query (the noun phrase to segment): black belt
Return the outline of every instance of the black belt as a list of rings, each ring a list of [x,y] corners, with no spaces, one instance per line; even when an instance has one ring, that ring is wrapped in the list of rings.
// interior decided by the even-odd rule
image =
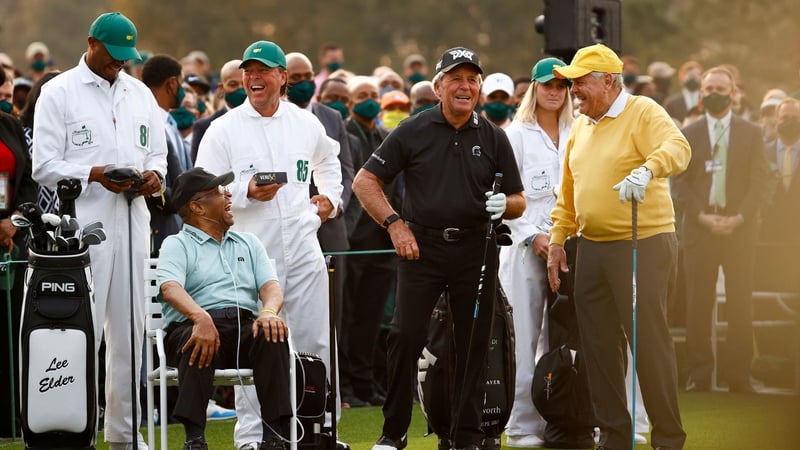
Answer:
[[[470,236],[483,235],[486,231],[486,226],[470,228],[464,228],[450,227],[441,229],[437,228],[432,228],[426,227],[416,224],[410,222],[406,222],[409,228],[416,233],[420,233],[428,236],[440,238],[447,242],[456,242],[466,237]]]
[[[252,311],[245,309],[233,307],[229,307],[227,308],[223,308],[208,310],[207,312],[212,319],[235,319],[238,317],[242,319],[246,319],[254,317]]]

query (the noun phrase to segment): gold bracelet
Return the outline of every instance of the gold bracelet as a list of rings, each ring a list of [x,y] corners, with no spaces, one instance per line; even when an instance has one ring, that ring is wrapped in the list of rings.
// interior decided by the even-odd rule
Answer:
[[[267,308],[264,308],[260,311],[259,315],[262,313],[267,312],[272,314],[273,315],[277,316],[278,314],[275,310]]]

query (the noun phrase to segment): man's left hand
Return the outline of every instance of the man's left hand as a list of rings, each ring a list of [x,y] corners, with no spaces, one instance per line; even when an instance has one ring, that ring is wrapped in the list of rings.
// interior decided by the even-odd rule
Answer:
[[[278,316],[269,312],[262,312],[253,323],[252,328],[254,338],[256,338],[258,333],[259,328],[263,330],[265,339],[266,341],[275,343],[284,342],[288,334],[288,328],[283,320]]]
[[[317,207],[317,213],[323,223],[330,219],[330,216],[333,211],[333,206],[331,202],[326,195],[317,195],[311,196],[310,202]]]
[[[150,196],[157,193],[161,192],[162,187],[159,175],[155,171],[149,170],[142,173],[142,182],[137,191],[138,195],[146,196]]]
[[[634,200],[639,203],[643,203],[645,196],[645,190],[653,175],[651,171],[644,166],[632,170],[628,176],[620,182],[613,186],[614,190],[619,191],[619,198],[621,203]]]
[[[487,198],[486,203],[486,210],[490,215],[491,220],[496,220],[500,219],[503,215],[506,209],[506,197],[504,193],[494,193],[491,191],[487,191],[485,194]]]

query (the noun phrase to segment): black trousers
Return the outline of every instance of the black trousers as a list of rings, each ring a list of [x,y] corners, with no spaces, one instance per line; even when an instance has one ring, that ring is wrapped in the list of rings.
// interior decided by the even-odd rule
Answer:
[[[627,345],[632,343],[632,241],[594,242],[581,237],[578,245],[575,273],[575,307],[588,376],[592,404],[601,434],[600,444],[610,449],[630,448],[632,430],[630,414],[627,409],[625,380]],[[677,241],[674,233],[665,233],[638,241],[637,264],[637,367],[644,403],[653,426],[651,440],[653,448],[660,446],[681,449],[686,438],[681,422],[678,405],[676,357],[666,318],[666,305],[668,290],[675,277],[677,252]]]
[[[386,302],[392,285],[396,255],[378,254],[376,255],[350,255],[347,259],[347,271],[348,275],[343,307],[344,311],[340,354],[343,383],[349,382],[358,398],[368,402],[373,396],[373,357]]]
[[[238,368],[252,368],[258,400],[261,405],[261,419],[272,426],[278,425],[283,432],[291,415],[289,391],[289,357],[288,344],[267,342],[261,329],[254,339],[252,335],[253,316],[248,310],[239,310],[240,314],[241,326],[239,326],[235,308],[226,308],[226,317],[212,317],[219,334],[221,344],[210,367],[200,368],[196,365],[188,366],[191,350],[181,353],[181,349],[191,336],[193,325],[191,321],[170,324],[166,330],[165,349],[168,365],[178,368],[179,385],[174,414],[177,419],[184,423],[188,422],[205,427],[206,421],[206,408],[212,392],[213,374],[215,369],[236,368],[238,355]],[[241,346],[237,354],[237,345],[240,341]]]
[[[450,436],[457,448],[480,443],[484,435],[480,427],[484,397],[483,385],[492,311],[496,288],[497,266],[497,253],[494,239],[489,244],[478,317],[475,321],[473,342],[467,359],[468,349],[486,239],[479,233],[470,235],[457,242],[446,242],[441,238],[415,232],[420,249],[420,259],[415,261],[401,260],[398,265],[398,291],[395,313],[388,339],[388,395],[383,409],[385,420],[382,434],[398,441],[407,432],[412,416],[413,391],[417,373],[417,361],[427,341],[427,331],[434,306],[444,289],[449,290],[455,338],[456,367],[451,395],[451,425],[459,415],[459,427]],[[463,408],[459,404],[463,395]]]
[[[687,245],[685,249],[685,264],[687,280],[687,355],[690,377],[700,387],[709,388],[714,362],[711,339],[712,313],[716,299],[716,287],[719,267],[722,267],[725,277],[726,304],[724,310],[728,325],[726,341],[721,359],[721,371],[731,385],[750,384],[749,379],[753,353],[752,305],[754,246],[755,232],[745,233],[736,233],[730,236],[710,236],[694,245]]]

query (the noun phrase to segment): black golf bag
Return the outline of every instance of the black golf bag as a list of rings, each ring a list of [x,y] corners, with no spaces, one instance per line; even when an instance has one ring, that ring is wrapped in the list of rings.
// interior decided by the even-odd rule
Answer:
[[[544,434],[545,446],[549,448],[594,448],[593,430],[595,424],[588,389],[588,376],[584,370],[573,295],[573,280],[577,247],[576,239],[568,239],[565,244],[570,272],[560,272],[561,285],[558,294],[551,295],[547,302],[549,339],[550,351],[540,358],[535,367],[531,394],[537,410],[547,422]]]
[[[449,297],[446,291],[441,296],[433,312],[428,333],[428,342],[418,362],[418,392],[423,412],[428,422],[428,430],[440,436],[439,449],[450,449],[450,443],[440,438],[450,434],[450,411],[455,369],[452,322],[449,313]],[[514,330],[511,308],[504,292],[498,283],[496,301],[493,310],[492,326],[485,375],[485,389],[482,428],[486,436],[482,445],[482,450],[500,450],[500,437],[508,420],[513,405],[516,362],[515,357]]]
[[[27,448],[36,449],[71,448],[94,448],[97,426],[97,356],[93,323],[94,309],[93,288],[88,247],[76,254],[57,254],[41,255],[31,250],[26,275],[25,294],[20,334],[20,367],[21,419],[24,441]]]

